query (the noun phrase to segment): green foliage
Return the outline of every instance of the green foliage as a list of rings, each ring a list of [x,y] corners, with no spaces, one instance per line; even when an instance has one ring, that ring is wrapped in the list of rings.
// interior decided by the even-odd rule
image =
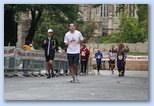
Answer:
[[[139,20],[139,24],[143,34],[146,35],[146,39],[144,40],[148,40],[148,5],[146,4],[139,5],[138,3],[137,7],[138,5],[138,11],[137,12]]]
[[[101,38],[100,42],[107,43],[117,43],[121,42],[125,43],[129,43],[144,42],[148,40],[148,22],[147,9],[147,5],[137,5],[138,9],[138,18],[133,17],[129,17],[124,11],[124,7],[125,6],[121,5],[122,10],[120,18],[120,32],[118,33],[114,33],[108,36],[104,37]]]
[[[79,29],[82,33],[85,38],[86,41],[90,39],[92,37],[94,30],[96,26],[93,22],[86,22],[79,24],[79,28],[78,26]]]
[[[38,36],[34,36],[34,38],[33,45],[35,49],[41,49],[43,42],[42,42],[45,38],[45,36],[41,34],[36,35]]]
[[[120,43],[121,41],[121,43],[125,40],[121,38],[124,38],[119,34],[121,33],[113,33],[113,34],[106,36],[102,36],[104,37],[100,38],[100,42],[105,43]]]
[[[47,30],[50,28],[54,30],[54,37],[57,39],[59,46],[64,47],[63,39],[65,34],[68,30],[68,24],[73,22],[74,23],[78,23],[77,16],[78,18],[78,6],[76,5],[56,5],[59,7],[57,7],[58,9],[54,11],[56,13],[53,15],[50,10],[43,12],[42,16],[39,22],[39,26],[35,34],[36,37],[40,34],[45,37],[47,36]],[[41,48],[38,46],[40,46],[39,44],[34,47],[36,48]],[[66,16],[63,15],[65,14]],[[35,38],[34,41],[35,43]],[[71,9],[73,10],[70,10]]]
[[[34,47],[36,48],[40,48],[40,42],[42,38],[42,37],[46,36],[47,32],[48,29],[51,28],[54,30],[54,34],[61,46],[64,46],[63,42],[63,38],[66,31],[67,31],[67,27],[69,23],[80,21],[81,20],[78,20],[79,15],[78,12],[79,11],[78,8],[79,5],[69,4],[5,4],[4,8],[6,9],[4,10],[10,9],[14,10],[15,14],[18,20],[18,16],[20,16],[20,13],[29,12],[31,13],[32,18],[31,22],[31,26],[28,32],[27,38],[25,39],[32,41],[33,39]]]
[[[38,29],[36,32],[35,36],[38,36],[40,34],[43,36],[47,36],[47,31],[50,27],[51,28],[54,30],[54,37],[58,40],[59,46],[61,46],[63,49],[65,46],[63,42],[64,36],[65,34],[68,30],[68,24],[73,22],[73,23],[77,24],[77,29],[81,31],[83,35],[86,39],[87,40],[91,37],[95,28],[95,27],[94,23],[90,23],[84,22],[81,20],[75,19],[71,20],[73,19],[68,18],[68,20],[65,20],[63,17],[62,19],[52,16],[51,16],[50,12],[45,12],[44,14],[43,12],[43,17],[41,17]],[[39,43],[38,45],[35,45],[35,48],[40,48],[40,47]],[[73,14],[77,16],[72,16],[74,17],[78,17],[80,16],[76,13]],[[76,6],[75,8],[77,9]],[[35,38],[34,41],[35,43]]]
[[[121,31],[121,35],[125,36],[124,37],[124,42],[133,43],[139,42],[143,42],[147,41],[148,37],[148,22],[147,24],[148,18],[148,10],[147,5],[142,4],[138,4],[137,7],[138,8],[137,15],[138,13],[138,18],[133,17],[129,17],[125,14],[122,14],[121,17],[121,26],[120,24]]]
[[[141,24],[143,20],[144,21],[148,19],[148,5],[146,4],[141,4],[143,5],[139,4],[137,6],[138,8],[137,15],[138,13],[139,23],[141,22]]]
[[[41,26],[38,28],[38,30],[35,35],[36,39],[38,37],[39,40],[39,36],[37,35],[41,34],[43,37],[44,38],[48,37],[47,36],[47,31],[50,27],[51,28],[54,30],[54,38],[56,38],[58,42],[58,44],[62,47],[64,47],[63,39],[64,37],[65,32],[66,34],[67,29],[67,25],[61,24],[56,23],[58,24],[56,24],[49,21],[45,22],[42,22]],[[34,47],[36,48],[40,48],[40,45],[39,44]],[[36,42],[35,38],[34,41],[35,42]],[[49,24],[46,24],[47,23]]]
[[[125,42],[127,42],[134,43],[138,41],[138,37],[140,36],[139,33],[138,24],[136,19],[132,17],[133,18],[129,18],[125,17],[125,19],[123,16],[121,23],[121,36],[122,34],[124,38],[123,38]]]
[[[141,26],[141,24],[139,24],[138,19],[137,19],[133,17],[122,16],[121,19],[121,26],[120,24],[121,31],[120,33],[123,38],[121,38],[125,41],[123,42],[129,43],[144,42],[145,42],[147,37],[147,33],[145,33],[143,29],[145,28],[145,26]]]

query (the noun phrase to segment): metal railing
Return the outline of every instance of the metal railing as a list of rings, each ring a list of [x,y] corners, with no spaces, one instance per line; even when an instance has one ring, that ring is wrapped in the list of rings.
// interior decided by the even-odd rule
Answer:
[[[46,70],[46,64],[44,55],[44,51],[40,50],[38,50],[26,51],[20,48],[10,47],[4,47],[4,69],[5,73],[11,73],[16,74],[18,72],[23,72],[24,75],[28,75],[27,74],[36,72],[40,74],[42,70]],[[65,74],[67,72],[68,68],[67,59],[67,55],[63,53],[64,54],[58,53],[55,54],[54,66],[54,70],[58,73]],[[63,70],[64,70],[63,73],[60,71]]]

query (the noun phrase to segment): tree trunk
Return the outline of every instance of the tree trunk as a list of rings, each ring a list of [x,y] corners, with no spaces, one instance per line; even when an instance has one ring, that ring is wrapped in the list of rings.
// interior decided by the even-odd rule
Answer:
[[[25,40],[25,42],[33,43],[32,42],[33,38],[35,34],[36,28],[37,30],[38,23],[42,14],[42,10],[36,10],[32,9],[31,12],[32,18],[30,28],[28,32],[28,34]],[[36,14],[36,12],[37,12],[37,13]]]
[[[15,21],[15,13],[13,9],[5,9],[4,16],[4,46],[16,46],[17,38],[17,23]]]

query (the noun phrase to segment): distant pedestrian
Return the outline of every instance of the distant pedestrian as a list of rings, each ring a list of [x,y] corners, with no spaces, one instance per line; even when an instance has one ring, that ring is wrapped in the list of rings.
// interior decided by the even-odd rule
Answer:
[[[103,55],[100,50],[96,50],[98,51],[95,53],[96,62],[97,68],[97,73],[100,74],[101,64],[103,56]]]
[[[125,52],[124,45],[122,43],[118,45],[117,56],[117,66],[119,74],[119,76],[124,76],[125,72]]]
[[[67,55],[69,66],[70,73],[72,76],[72,80],[69,82],[79,82],[78,77],[77,79],[78,73],[78,66],[79,62],[80,50],[80,42],[81,44],[84,39],[80,31],[76,30],[76,28],[75,24],[71,23],[73,24],[69,24],[69,30],[65,35],[64,39],[64,43],[68,46],[67,49]]]
[[[124,48],[125,57],[125,61],[124,72],[125,72],[126,60],[127,56],[129,52],[130,51],[128,46],[126,45]]]
[[[86,74],[87,70],[87,66],[90,53],[88,47],[87,49],[86,44],[83,43],[81,48],[80,51],[80,58],[81,70],[81,74]]]
[[[102,52],[103,57],[102,60],[103,65],[102,63],[102,69],[105,70],[106,69],[105,62],[106,62],[105,57],[109,56],[108,55],[108,52],[107,54],[106,49],[103,49]]]
[[[108,53],[109,57],[109,70],[113,71],[112,72],[113,75],[114,73],[115,63],[116,57],[116,53],[114,51],[110,50],[109,51],[109,55]]]
[[[50,29],[48,31],[48,37],[44,40],[43,45],[44,50],[45,52],[45,56],[47,64],[47,69],[48,73],[47,71],[48,75],[47,78],[50,78],[55,76],[53,70],[53,63],[55,54],[56,46],[57,48],[57,43],[56,39],[53,38],[53,31],[54,30]]]
[[[117,47],[116,49],[114,45],[113,44],[111,50],[114,54],[115,53],[117,52]]]

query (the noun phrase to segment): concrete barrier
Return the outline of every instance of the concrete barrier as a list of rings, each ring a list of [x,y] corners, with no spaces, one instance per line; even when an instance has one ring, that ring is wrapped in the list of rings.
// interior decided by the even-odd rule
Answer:
[[[128,55],[126,61],[126,70],[131,70],[144,71],[148,71],[148,56],[136,56]],[[109,69],[109,62],[108,64],[109,58],[107,56],[105,57],[101,60],[106,62],[104,63],[105,65],[105,69]],[[95,58],[92,57],[91,60],[91,65],[94,67],[92,68],[96,68],[96,62]],[[117,67],[116,68],[117,70]]]
[[[146,43],[124,43],[125,46],[126,44],[129,48],[131,52],[136,52],[147,53],[148,49],[149,51],[148,46],[148,42],[144,42]],[[106,44],[102,43],[104,44],[96,43],[89,43],[88,42],[87,47],[91,49],[91,50],[93,53],[95,49],[98,49],[103,50],[104,49],[108,51],[112,46],[113,44],[116,48],[118,44],[119,43],[112,43]]]

